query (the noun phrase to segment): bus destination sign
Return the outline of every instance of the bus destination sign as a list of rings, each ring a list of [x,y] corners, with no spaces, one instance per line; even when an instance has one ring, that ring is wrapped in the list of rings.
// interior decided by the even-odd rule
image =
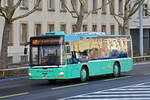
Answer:
[[[55,40],[57,39],[55,39],[51,40],[53,39],[48,39],[44,40],[40,39],[36,39],[31,41],[32,45],[38,45],[51,44],[60,44],[60,39]]]

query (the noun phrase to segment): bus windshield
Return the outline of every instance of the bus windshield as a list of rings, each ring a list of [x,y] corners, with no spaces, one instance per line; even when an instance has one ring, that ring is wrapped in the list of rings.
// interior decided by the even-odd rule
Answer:
[[[30,62],[32,66],[37,65],[35,66],[39,65],[37,66],[42,65],[60,65],[65,63],[62,57],[63,57],[63,53],[61,53],[65,51],[62,51],[62,47],[64,46],[58,45],[52,45],[50,46],[37,46],[31,47],[31,62]]]

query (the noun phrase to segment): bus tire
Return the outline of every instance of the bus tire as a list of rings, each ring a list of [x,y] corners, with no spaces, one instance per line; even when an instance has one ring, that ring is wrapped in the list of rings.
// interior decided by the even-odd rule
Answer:
[[[83,82],[87,81],[89,77],[87,68],[86,67],[82,67],[80,73],[80,81]]]
[[[113,68],[113,76],[115,77],[119,77],[120,75],[120,71],[119,64],[118,63],[114,63]]]

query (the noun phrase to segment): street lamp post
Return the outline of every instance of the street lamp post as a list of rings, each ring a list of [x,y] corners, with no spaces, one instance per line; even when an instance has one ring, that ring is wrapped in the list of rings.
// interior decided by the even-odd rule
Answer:
[[[140,56],[143,56],[143,4],[141,4],[140,9]]]

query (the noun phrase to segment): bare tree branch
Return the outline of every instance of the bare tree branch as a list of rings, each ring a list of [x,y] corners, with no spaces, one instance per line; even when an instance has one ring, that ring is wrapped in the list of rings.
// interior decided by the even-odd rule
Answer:
[[[71,0],[71,4],[73,9],[75,12],[77,16],[79,16],[79,12],[77,11],[77,7],[74,6],[76,6],[74,1],[72,0]]]
[[[118,18],[114,15],[113,16],[115,20],[116,20],[120,27],[121,26],[122,27],[123,26],[119,20],[120,19],[116,19]]]
[[[131,0],[125,0],[124,11],[124,15],[126,15],[126,14],[128,11],[128,10],[130,3]],[[126,16],[124,16],[124,17],[125,17]]]
[[[0,4],[0,10],[2,11],[6,11],[6,7],[2,7]]]
[[[142,3],[140,2],[144,0],[137,0],[136,3],[135,2],[132,8],[133,11],[135,9],[138,4],[139,6],[139,3]]]
[[[138,11],[140,7],[144,2],[146,0],[140,0],[136,2],[132,8],[130,13],[129,16],[130,17],[136,13],[137,11],[137,9]]]
[[[85,17],[84,16],[85,20],[92,12],[95,12],[102,9],[102,7],[101,7],[99,8],[98,8],[94,10],[89,11]],[[111,2],[107,2],[106,5],[107,5]]]
[[[41,1],[42,0],[37,0],[36,4],[35,5],[32,10],[22,15],[18,16],[14,18],[12,18],[12,22],[19,19],[26,17],[36,11]]]
[[[6,18],[6,13],[5,15],[6,9],[6,7],[2,7],[1,4],[1,0],[0,1],[0,12],[2,16],[2,17]]]
[[[131,0],[125,0],[125,6],[128,5],[129,5],[130,1]]]
[[[124,17],[119,14],[113,13],[114,14],[111,14],[115,16],[123,19]]]
[[[70,13],[73,18],[77,18],[79,16],[74,16],[74,15],[70,9],[69,9],[65,3],[65,2],[62,1],[64,0],[61,0],[61,2],[69,13]]]
[[[102,8],[97,8],[97,9],[89,11],[84,18],[86,19],[92,12],[95,12],[101,9]]]
[[[84,0],[79,0],[80,4],[83,5],[84,5]]]
[[[112,12],[112,15],[119,25],[119,26],[123,26],[122,25],[117,17],[124,19],[123,18],[123,17],[119,15],[118,15],[113,11],[111,11],[115,8],[114,7],[112,3],[112,0],[108,0],[110,7],[110,12]],[[112,9],[111,10],[111,8],[112,8]]]
[[[19,7],[22,1],[22,0],[18,0],[18,2],[15,5],[14,2],[10,2],[9,7],[12,7],[8,9],[9,10],[8,13],[5,13],[8,14],[8,16],[12,18],[13,15],[13,16],[17,8]],[[9,14],[9,13],[11,13]],[[10,18],[9,19],[10,19]]]
[[[113,5],[112,0],[108,0],[108,3],[110,7],[110,11],[112,15],[123,19],[123,16],[119,15],[121,14],[116,14],[114,10],[114,6]],[[112,9],[111,10],[111,8],[112,8]]]
[[[14,10],[16,10],[20,5],[22,1],[23,0],[18,0],[18,1],[13,7]]]

